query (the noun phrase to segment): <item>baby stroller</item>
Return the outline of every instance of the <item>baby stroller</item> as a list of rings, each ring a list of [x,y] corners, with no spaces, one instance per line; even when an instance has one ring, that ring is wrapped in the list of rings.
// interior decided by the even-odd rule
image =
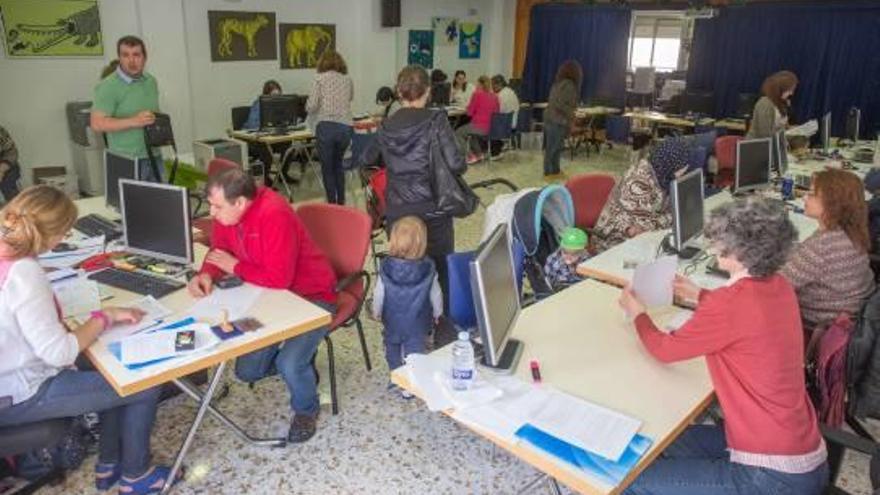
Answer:
[[[515,242],[521,243],[525,255],[524,266],[525,274],[537,299],[549,296],[554,291],[544,274],[543,267],[548,257],[558,249],[560,236],[563,230],[574,225],[574,210],[573,201],[568,190],[563,185],[550,185],[538,190],[529,191],[516,199],[511,220],[511,231]]]

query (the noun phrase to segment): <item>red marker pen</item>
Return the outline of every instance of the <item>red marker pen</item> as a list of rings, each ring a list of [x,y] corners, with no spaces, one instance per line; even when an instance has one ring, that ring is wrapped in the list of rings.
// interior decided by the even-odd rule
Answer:
[[[535,383],[541,383],[542,380],[540,370],[539,363],[537,359],[532,359],[530,362],[530,368],[534,384]]]

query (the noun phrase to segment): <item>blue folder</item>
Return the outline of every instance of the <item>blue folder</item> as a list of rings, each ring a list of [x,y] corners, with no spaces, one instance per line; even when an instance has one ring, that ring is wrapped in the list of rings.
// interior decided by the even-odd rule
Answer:
[[[175,329],[185,327],[195,323],[197,321],[193,318],[187,318],[168,325],[151,331],[152,332]],[[127,365],[124,365],[127,369],[134,370],[140,369],[162,362],[172,359],[178,356],[172,356],[147,362]],[[108,346],[108,351],[117,359],[121,361],[121,345],[120,341],[110,342]]]
[[[544,432],[529,424],[525,424],[514,435],[541,450],[582,470],[613,486],[619,484],[647,451],[653,443],[649,438],[639,434],[635,436],[619,459],[615,462],[586,451],[567,442]]]

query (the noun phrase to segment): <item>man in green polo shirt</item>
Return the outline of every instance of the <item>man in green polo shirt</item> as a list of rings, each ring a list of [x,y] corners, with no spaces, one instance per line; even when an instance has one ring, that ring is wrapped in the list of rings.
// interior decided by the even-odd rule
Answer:
[[[110,150],[138,158],[139,179],[161,182],[161,158],[157,159],[157,166],[160,176],[156,177],[149,162],[143,128],[153,123],[155,119],[154,112],[159,111],[157,82],[155,78],[144,71],[147,56],[146,47],[140,38],[133,36],[124,36],[117,41],[117,51],[119,62],[116,71],[105,78],[96,86],[90,124],[93,130],[106,133],[108,144]]]

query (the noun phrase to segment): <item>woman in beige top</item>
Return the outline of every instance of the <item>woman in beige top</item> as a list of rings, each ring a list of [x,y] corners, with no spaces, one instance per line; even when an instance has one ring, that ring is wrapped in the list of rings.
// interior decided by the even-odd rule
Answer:
[[[314,123],[318,155],[321,163],[323,180],[328,203],[345,204],[345,197],[344,171],[342,165],[343,156],[351,140],[352,126],[351,104],[353,97],[353,83],[347,72],[346,63],[339,53],[327,48],[319,59],[313,88],[306,105],[306,109],[309,114],[309,120]]]

